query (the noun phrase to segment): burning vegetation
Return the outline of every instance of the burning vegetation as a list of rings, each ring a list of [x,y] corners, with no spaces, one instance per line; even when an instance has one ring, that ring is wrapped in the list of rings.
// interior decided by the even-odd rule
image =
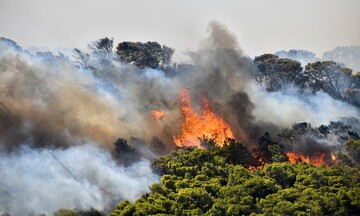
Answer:
[[[219,116],[213,112],[208,100],[203,95],[202,100],[201,114],[200,115],[195,112],[191,106],[190,101],[190,97],[189,93],[187,89],[182,89],[180,93],[180,109],[183,120],[182,127],[182,131],[180,135],[174,137],[174,142],[177,146],[182,147],[187,147],[194,146],[200,148],[205,148],[201,144],[201,140],[212,140],[217,146],[222,146],[227,139],[234,139],[234,136],[231,130],[229,125]]]
[[[317,167],[323,165],[327,166],[327,165],[324,160],[325,154],[326,153],[316,153],[314,157],[305,156],[301,154],[289,152],[290,153],[286,153],[286,154],[288,158],[290,163],[304,162],[307,163],[312,164]]]
[[[85,209],[95,208],[104,212],[110,212],[118,201],[128,200],[137,202],[122,201],[110,215],[138,215],[161,214],[184,215],[220,215],[279,214],[296,215],[300,214],[351,215],[359,212],[359,180],[360,144],[359,99],[360,83],[359,74],[332,61],[309,62],[305,67],[295,60],[266,54],[251,59],[243,55],[235,38],[224,26],[212,22],[209,29],[210,36],[204,40],[199,51],[191,53],[191,64],[171,64],[173,49],[155,42],[121,42],[114,53],[113,39],[103,38],[90,44],[88,52],[75,48],[72,60],[62,54],[55,55],[49,52],[30,53],[9,39],[0,38],[0,157],[0,214],[8,212],[18,216],[37,208],[35,213],[51,213],[60,208]],[[39,182],[45,189],[37,195],[32,188],[38,188]],[[323,197],[310,205],[303,202],[319,196]],[[59,195],[54,202],[44,198]],[[23,202],[24,198],[36,204]],[[20,169],[8,169],[11,165]],[[7,200],[10,193],[12,201]]]

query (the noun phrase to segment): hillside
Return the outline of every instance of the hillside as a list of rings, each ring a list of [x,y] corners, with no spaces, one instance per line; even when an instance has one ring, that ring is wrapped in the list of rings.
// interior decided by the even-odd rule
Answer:
[[[317,167],[310,163],[271,162],[258,169],[251,169],[253,158],[243,145],[234,141],[230,141],[223,147],[212,147],[208,149],[187,148],[156,159],[153,163],[153,168],[162,174],[160,183],[153,184],[150,188],[151,192],[144,195],[134,202],[122,201],[110,215],[114,216],[135,215],[244,215],[357,215],[360,211],[360,168],[353,168],[342,162],[337,162],[329,167],[324,164]],[[360,141],[352,142],[351,146],[357,144],[357,156],[359,156]]]

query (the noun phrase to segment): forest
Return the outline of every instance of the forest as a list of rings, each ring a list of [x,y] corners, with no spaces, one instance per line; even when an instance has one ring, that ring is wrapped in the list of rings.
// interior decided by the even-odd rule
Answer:
[[[186,53],[192,61],[178,64],[172,60],[175,49],[154,41],[142,42],[121,41],[114,48],[114,39],[105,37],[89,43],[87,50],[73,48],[71,57],[62,53],[40,52],[31,53],[10,39],[0,37],[0,71],[2,78],[0,82],[0,145],[1,149],[0,172],[5,180],[0,180],[0,216],[21,215],[87,216],[104,215],[259,215],[359,215],[360,209],[360,88],[359,47],[340,47],[325,53],[321,58],[306,50],[292,50],[260,55],[253,58],[244,55],[238,45],[230,47],[214,36],[220,27],[215,25],[208,39],[211,43],[204,49]],[[38,173],[53,181],[40,198],[31,201],[34,191],[21,192],[10,183],[19,173],[4,170],[13,165],[20,170],[31,170],[26,166],[36,158],[32,173]],[[60,197],[48,205],[38,201],[48,198],[59,190]],[[29,186],[48,180],[30,174]],[[55,173],[36,169],[44,163]],[[15,180],[13,184],[23,186],[22,180]],[[72,184],[78,187],[64,187]],[[60,183],[53,179],[63,179]]]
[[[213,146],[207,149],[187,148],[156,159],[153,163],[153,169],[162,174],[160,183],[153,184],[150,188],[151,192],[144,195],[133,203],[125,200],[118,204],[115,210],[110,214],[111,216],[120,215],[357,215],[360,210],[359,187],[360,173],[358,167],[344,162],[338,162],[330,166],[321,165],[317,167],[305,162],[292,164],[286,161],[286,156],[278,152],[271,154],[271,162],[260,168],[249,169],[254,162],[248,149],[234,140],[230,140],[222,147]],[[357,157],[357,164],[359,159],[359,149],[360,141],[349,140],[344,148],[352,152],[351,155]]]

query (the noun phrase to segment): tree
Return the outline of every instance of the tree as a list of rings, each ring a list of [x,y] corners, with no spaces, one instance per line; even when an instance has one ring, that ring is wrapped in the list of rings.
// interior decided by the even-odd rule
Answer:
[[[113,39],[110,39],[107,37],[103,38],[101,38],[89,44],[88,47],[90,50],[99,55],[99,54],[104,56],[104,57],[108,58],[112,56],[113,44]]]
[[[91,52],[89,53],[84,52],[77,48],[74,48],[73,51],[75,62],[74,62],[76,66],[86,69],[94,69],[98,70],[112,65],[111,59],[113,58],[113,39],[110,39],[107,37],[103,38],[101,38],[88,44],[88,47]]]
[[[323,166],[316,167],[311,164],[301,163],[292,164],[287,162],[267,164],[262,170],[252,171],[241,165],[234,165],[235,158],[246,155],[241,144],[230,140],[228,144],[223,147],[214,146],[208,149],[184,148],[161,157],[156,162],[156,167],[163,170],[164,166],[168,167],[167,173],[162,175],[161,182],[150,186],[150,191],[134,202],[122,201],[110,215],[112,216],[125,215],[221,215],[229,216],[234,215],[356,215],[359,210],[360,197],[359,182],[360,176],[358,167],[353,168],[339,163],[327,168]],[[269,136],[263,136],[263,142],[271,144],[264,146],[276,146]],[[358,149],[358,145],[348,144],[349,150]],[[238,154],[231,155],[232,150]],[[242,164],[241,159],[236,159]],[[234,147],[239,144],[239,148]]]
[[[158,42],[149,42],[144,43],[138,42],[123,42],[118,44],[117,49],[117,55],[123,60],[130,63],[142,68],[155,68],[159,67],[163,68],[170,64],[172,56],[175,50],[166,46],[161,46]]]
[[[352,74],[350,78],[350,87],[346,89],[343,93],[344,100],[356,106],[360,107],[360,72],[359,72]]]
[[[111,66],[112,64],[111,60],[113,56],[113,39],[110,39],[107,37],[103,38],[101,38],[89,44],[88,43],[88,48],[92,51],[93,63],[94,67],[98,69],[99,69]]]
[[[286,188],[293,187],[294,184],[296,180],[296,177],[297,173],[292,165],[288,163],[274,163],[270,164],[267,164],[262,171],[262,173],[266,176],[270,178],[275,179],[278,184],[282,186],[282,188]]]
[[[360,164],[360,139],[356,140],[349,140],[345,143],[345,147],[344,147],[346,151],[348,156],[349,156],[351,161],[353,161],[353,164],[357,165]]]
[[[262,136],[261,136],[258,142],[258,153],[262,156],[262,160],[264,160],[268,162],[284,162],[288,160],[285,156],[284,150],[284,146],[280,145],[277,141],[273,140],[269,133],[265,132],[266,133]]]
[[[320,61],[313,63],[309,63],[305,68],[304,72],[308,78],[307,83],[314,93],[315,92],[322,90],[327,93],[331,96],[337,99],[343,99],[342,93],[349,87],[349,82],[352,70],[347,68],[343,68],[336,63],[332,61]]]
[[[175,50],[171,48],[164,45],[162,47],[162,51],[159,56],[160,62],[160,67],[163,68],[169,65],[170,65],[172,56],[174,54]]]
[[[242,144],[232,139],[230,139],[226,142],[225,142],[223,147],[218,149],[216,152],[223,157],[224,157],[227,163],[236,164],[240,164],[246,167],[247,167],[253,163],[252,157],[250,153],[246,147]]]
[[[82,68],[88,69],[90,65],[90,54],[84,52],[79,49],[75,48],[73,50],[74,55],[73,55],[75,59],[75,65]]]
[[[283,87],[288,84],[293,84],[300,85],[304,82],[304,78],[302,75],[302,70],[301,63],[290,59],[283,58],[279,58],[278,56],[271,54],[265,54],[254,58],[254,62],[257,67],[256,81],[265,87],[269,91],[278,91]]]
[[[204,188],[186,188],[184,189],[180,189],[176,200],[176,206],[179,210],[192,209],[199,209],[201,213],[205,213],[206,212],[212,207],[213,203],[213,201],[210,195]]]
[[[125,164],[130,164],[138,159],[140,156],[139,152],[134,148],[129,145],[126,139],[120,138],[118,138],[115,142],[114,144],[113,142],[114,148],[113,155],[115,159],[117,159],[120,163]]]

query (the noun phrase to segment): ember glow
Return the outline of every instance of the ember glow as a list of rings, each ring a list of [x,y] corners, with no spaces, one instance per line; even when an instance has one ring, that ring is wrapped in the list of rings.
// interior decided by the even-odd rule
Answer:
[[[204,148],[201,145],[201,139],[210,139],[214,140],[217,145],[222,146],[225,140],[229,138],[234,138],[233,134],[228,123],[224,121],[221,117],[214,113],[210,105],[208,100],[204,97],[202,97],[202,109],[200,115],[196,113],[193,109],[190,104],[190,97],[189,93],[187,89],[182,89],[180,93],[180,108],[181,114],[183,118],[182,128],[182,132],[179,136],[174,136],[174,143],[178,146],[182,147],[187,146],[195,146],[200,148]]]
[[[249,166],[248,169],[252,171],[260,170],[264,168],[264,167],[267,163],[264,159],[262,155],[261,155],[257,152],[252,152],[252,156],[257,163],[257,165],[255,166]]]

